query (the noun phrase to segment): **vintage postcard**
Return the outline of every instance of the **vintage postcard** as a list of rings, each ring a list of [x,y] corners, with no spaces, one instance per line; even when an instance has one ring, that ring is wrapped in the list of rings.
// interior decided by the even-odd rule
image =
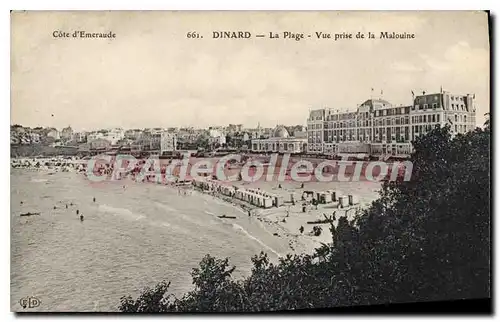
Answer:
[[[11,178],[11,310],[15,312],[249,312],[337,310],[367,310],[370,306],[433,302],[447,311],[465,310],[470,302],[477,308],[488,307],[491,296],[490,230],[490,53],[489,12],[479,11],[310,11],[306,12],[268,11],[12,11],[11,16]],[[443,300],[471,300],[451,308]]]

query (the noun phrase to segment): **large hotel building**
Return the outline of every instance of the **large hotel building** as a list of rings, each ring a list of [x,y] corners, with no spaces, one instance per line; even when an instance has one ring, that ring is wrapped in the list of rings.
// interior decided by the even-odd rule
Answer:
[[[412,150],[412,141],[437,126],[450,125],[452,134],[464,133],[476,127],[474,99],[472,95],[456,95],[446,92],[424,94],[414,97],[413,105],[407,106],[395,106],[385,100],[379,99],[370,99],[361,104],[355,112],[342,112],[328,108],[319,109],[310,111],[307,121],[307,152],[313,154],[321,154],[366,153],[372,155],[390,155],[402,157],[408,156]]]

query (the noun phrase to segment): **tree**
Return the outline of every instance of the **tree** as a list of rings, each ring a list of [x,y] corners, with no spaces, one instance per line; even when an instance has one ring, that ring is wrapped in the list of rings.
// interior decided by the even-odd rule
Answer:
[[[270,262],[266,254],[262,253],[252,258],[253,266],[250,276],[235,282],[230,278],[234,268],[229,268],[228,259],[221,260],[206,256],[192,274],[195,288],[179,299],[166,295],[168,284],[162,282],[152,290],[148,289],[134,301],[130,297],[122,299],[120,310],[130,312],[170,311],[183,312],[216,311],[220,312],[265,311],[423,301],[430,301],[469,298],[490,297],[490,131],[479,129],[451,138],[449,127],[434,130],[414,141],[415,151],[411,157],[413,164],[413,174],[410,181],[385,182],[379,197],[369,208],[356,215],[356,219],[349,221],[344,217],[339,218],[337,227],[331,226],[332,241],[315,250],[312,254],[290,255],[280,259],[276,264]]]
[[[490,129],[490,113],[485,113],[486,118],[487,117],[485,122],[484,125],[485,129],[488,130]]]

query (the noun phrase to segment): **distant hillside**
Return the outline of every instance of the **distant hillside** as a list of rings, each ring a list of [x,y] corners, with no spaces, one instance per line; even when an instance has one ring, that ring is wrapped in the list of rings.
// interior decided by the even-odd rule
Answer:
[[[78,151],[78,147],[63,147],[65,146],[57,147],[53,147],[46,145],[34,144],[29,145],[11,145],[11,157],[24,157],[47,156],[52,156],[61,155],[72,156],[77,155]]]

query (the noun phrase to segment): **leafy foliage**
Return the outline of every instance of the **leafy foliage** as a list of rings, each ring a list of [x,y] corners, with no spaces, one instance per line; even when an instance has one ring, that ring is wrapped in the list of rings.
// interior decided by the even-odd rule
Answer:
[[[207,255],[192,273],[194,290],[177,299],[167,295],[168,283],[162,282],[153,289],[146,289],[135,301],[130,297],[122,297],[120,310],[126,312],[194,312],[265,311],[403,302],[486,297],[490,295],[490,129],[488,125],[484,130],[480,129],[452,138],[447,127],[434,130],[414,142],[413,173],[411,181],[384,182],[379,199],[373,202],[370,208],[357,215],[351,223],[343,216],[336,227],[331,226],[333,238],[332,243],[324,244],[313,253],[283,257],[274,265],[264,252],[252,258],[253,267],[250,277],[237,281],[232,280],[228,259],[220,260]]]

